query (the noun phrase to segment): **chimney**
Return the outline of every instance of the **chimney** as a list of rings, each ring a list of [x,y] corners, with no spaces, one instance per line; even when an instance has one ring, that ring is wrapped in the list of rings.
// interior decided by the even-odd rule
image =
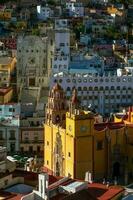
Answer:
[[[90,182],[88,183],[92,183],[92,173],[90,173],[89,171],[85,173],[85,181]]]
[[[45,199],[48,186],[49,180],[49,175],[46,173],[41,173],[43,174],[39,174],[39,192],[40,198],[41,196],[44,200]]]
[[[109,182],[107,182],[106,187],[109,188]]]

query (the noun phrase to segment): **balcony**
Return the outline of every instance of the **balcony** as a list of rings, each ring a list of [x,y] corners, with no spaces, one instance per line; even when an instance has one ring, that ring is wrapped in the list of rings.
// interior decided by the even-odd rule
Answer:
[[[23,144],[37,144],[44,143],[44,140],[25,140],[20,142]]]
[[[0,138],[0,142],[6,141],[5,140],[5,138]]]
[[[16,140],[16,138],[14,137],[10,137],[9,140]]]

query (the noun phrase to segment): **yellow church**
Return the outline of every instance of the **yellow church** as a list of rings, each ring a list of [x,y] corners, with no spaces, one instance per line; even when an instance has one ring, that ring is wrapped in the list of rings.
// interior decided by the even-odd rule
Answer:
[[[126,123],[122,120],[118,122],[109,122],[97,123],[95,119],[95,115],[90,112],[86,112],[80,109],[76,89],[73,90],[71,101],[68,103],[65,96],[64,92],[62,88],[58,83],[49,92],[48,102],[46,108],[46,118],[44,126],[44,166],[45,170],[50,173],[59,176],[70,176],[77,179],[85,179],[85,173],[89,171],[92,175],[93,179],[99,179],[105,177],[123,177],[127,178],[133,176],[133,125]]]

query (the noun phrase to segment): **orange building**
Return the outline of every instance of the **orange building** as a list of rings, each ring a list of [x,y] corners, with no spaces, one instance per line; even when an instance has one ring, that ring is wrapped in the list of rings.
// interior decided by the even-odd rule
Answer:
[[[12,87],[9,87],[5,88],[0,88],[0,104],[4,104],[10,102],[13,96],[13,91]]]

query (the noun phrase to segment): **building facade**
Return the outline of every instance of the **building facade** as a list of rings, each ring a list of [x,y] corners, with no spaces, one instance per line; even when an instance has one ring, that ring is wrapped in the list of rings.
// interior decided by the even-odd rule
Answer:
[[[39,20],[46,20],[50,17],[52,16],[52,11],[50,7],[46,6],[38,5],[37,8],[37,16]]]
[[[78,108],[78,104],[77,91],[74,89],[71,102],[69,104],[69,112],[63,90],[57,83],[51,90],[47,106],[46,113],[46,121],[44,126],[45,130],[44,158],[44,165],[51,173],[62,176],[66,176],[70,175],[74,178],[84,179],[84,175],[87,170],[93,175],[93,179],[98,179],[106,177],[110,178],[118,177],[116,178],[122,177],[126,179],[128,176],[133,174],[132,162],[132,158],[131,151],[133,150],[132,141],[132,126],[125,125],[123,122],[119,123],[95,123],[95,116],[90,112],[86,112]],[[66,111],[66,116],[63,115]],[[62,103],[63,100],[64,106]]]
[[[52,59],[54,48],[53,32],[52,29],[49,29],[46,34],[49,35],[44,37],[32,35],[21,37],[18,38],[17,49],[17,81],[18,97],[19,101],[26,103],[33,103],[35,108],[35,109],[39,102],[43,103],[44,105],[44,99],[41,101],[41,97],[46,97],[47,99],[47,90],[49,83],[49,77],[51,72],[52,64]]]
[[[132,85],[133,79],[133,77],[129,75],[123,75],[119,76],[115,75],[106,75],[102,76],[95,74],[90,74],[86,73],[84,74],[78,73],[77,69],[77,73],[73,74],[67,73],[54,74],[51,80],[51,89],[55,83],[58,82],[63,88],[65,92],[68,99],[69,99],[72,93],[73,88],[76,87],[78,91],[78,96],[81,101],[83,106],[91,106],[98,112],[103,114],[107,114],[116,111],[118,112],[120,107],[127,107],[131,105],[132,105],[133,97],[132,93],[133,89]]]
[[[47,51],[50,51],[50,47],[47,46],[47,37],[42,38],[42,37],[30,35],[30,36],[19,37],[17,47],[18,45],[17,52],[17,75],[18,87],[21,87],[23,84],[23,87],[32,87],[47,86],[48,84],[48,73],[50,66],[48,65],[47,58]]]
[[[16,65],[16,59],[15,57],[1,56],[0,59],[0,87],[5,87],[10,86],[11,79],[11,75],[12,75],[15,69]]]
[[[65,19],[57,19],[59,20],[55,20],[55,48],[53,62],[52,68],[52,72],[68,71],[69,62],[70,58],[70,31],[68,27],[68,21]]]
[[[0,107],[0,145],[2,146],[6,146],[9,153],[13,153],[18,152],[20,147],[19,146],[19,135],[20,117],[20,104],[15,104],[15,103],[13,104],[1,104]]]
[[[35,155],[39,157],[43,157],[43,150],[44,152],[43,145],[44,140],[43,133],[43,128],[35,127],[28,127],[22,128],[21,126],[20,133],[20,151],[21,153],[26,155],[28,152],[28,155],[35,156]]]

